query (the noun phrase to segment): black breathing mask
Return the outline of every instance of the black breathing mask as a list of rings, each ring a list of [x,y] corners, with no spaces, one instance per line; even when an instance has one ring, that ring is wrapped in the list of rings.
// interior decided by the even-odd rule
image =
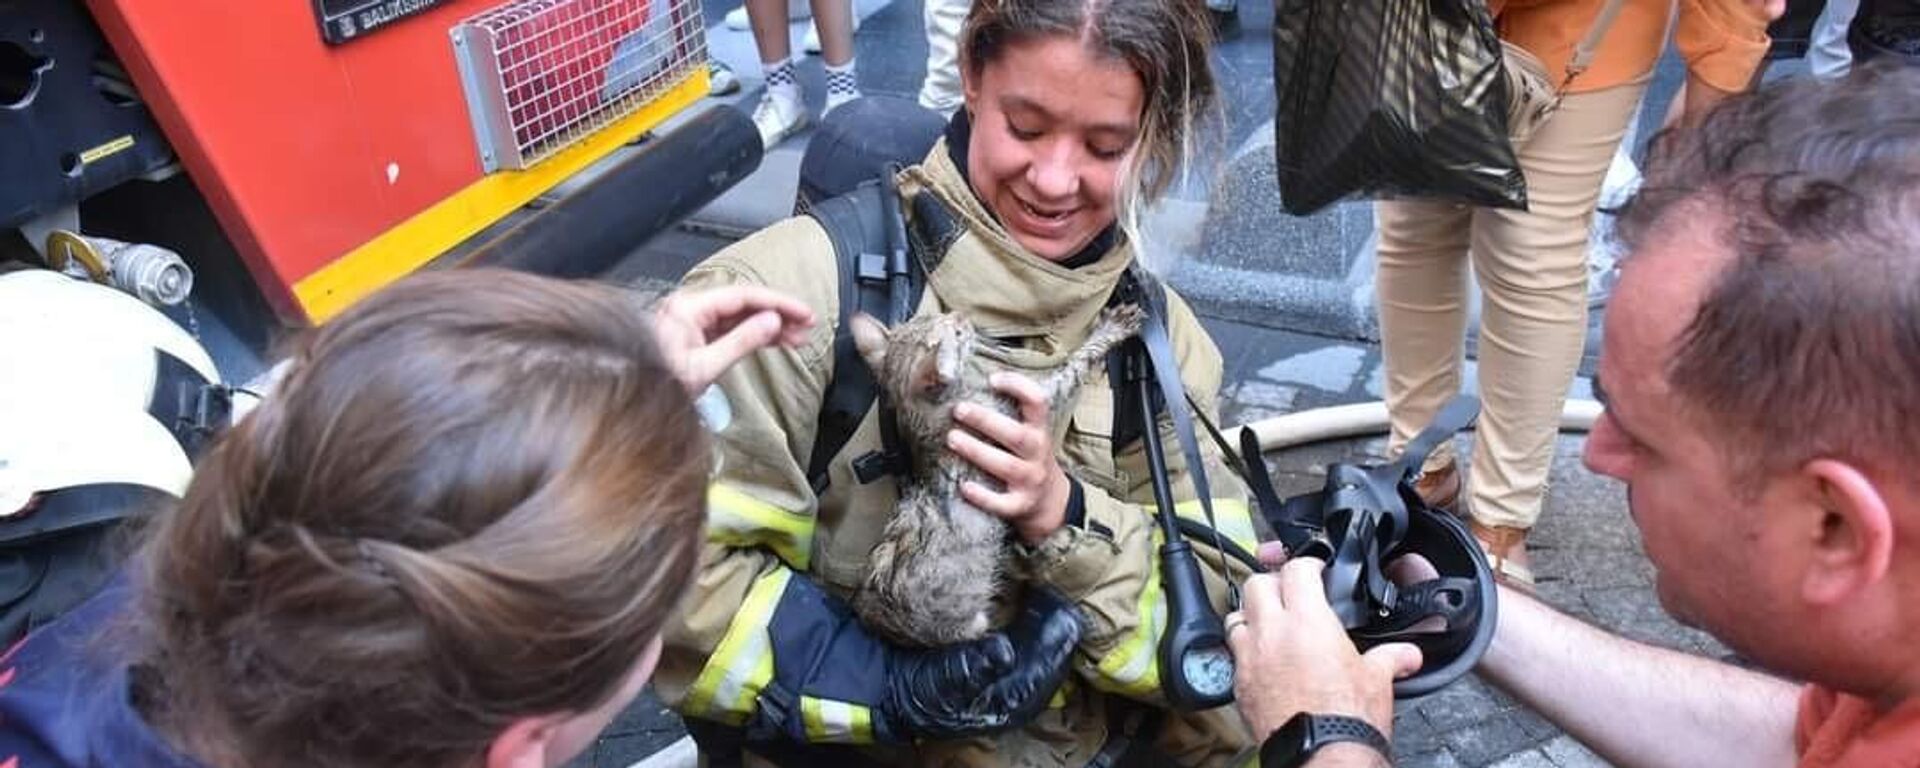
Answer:
[[[1323,490],[1283,500],[1276,494],[1254,431],[1244,428],[1237,452],[1185,395],[1166,331],[1165,291],[1149,276],[1136,273],[1119,300],[1137,300],[1148,315],[1140,339],[1122,346],[1110,366],[1119,400],[1116,446],[1136,436],[1143,440],[1164,543],[1159,554],[1168,618],[1158,655],[1163,692],[1177,709],[1192,711],[1231,703],[1234,666],[1221,619],[1209,600],[1191,538],[1208,544],[1223,558],[1234,557],[1256,571],[1265,570],[1254,555],[1223,539],[1213,521],[1210,492],[1191,417],[1196,415],[1216,441],[1227,463],[1240,474],[1290,556],[1312,556],[1327,562],[1323,576],[1329,602],[1359,650],[1399,641],[1420,647],[1425,659],[1420,670],[1394,684],[1396,698],[1419,697],[1436,691],[1468,672],[1486,651],[1495,625],[1497,589],[1485,556],[1465,526],[1447,512],[1427,506],[1412,487],[1428,454],[1476,418],[1479,400],[1464,395],[1447,405],[1395,460],[1377,465],[1332,464]],[[1207,522],[1177,516],[1159,428],[1159,415],[1168,415]],[[1388,576],[1387,567],[1407,555],[1422,557],[1438,576],[1399,585]],[[1239,594],[1229,585],[1229,600],[1237,609]]]

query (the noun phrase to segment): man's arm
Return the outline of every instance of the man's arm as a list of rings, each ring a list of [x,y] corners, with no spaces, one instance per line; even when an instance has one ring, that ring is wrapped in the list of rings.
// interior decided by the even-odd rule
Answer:
[[[1799,689],[1786,681],[1700,657],[1642,644],[1606,633],[1516,591],[1501,588],[1497,633],[1479,669],[1483,675],[1612,763],[1628,767],[1698,766],[1705,755],[1720,765],[1781,766],[1794,764],[1793,730]]]

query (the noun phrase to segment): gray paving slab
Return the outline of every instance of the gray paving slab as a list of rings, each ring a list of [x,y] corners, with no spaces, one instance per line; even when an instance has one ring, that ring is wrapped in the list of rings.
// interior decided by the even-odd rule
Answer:
[[[1521,752],[1515,753],[1492,764],[1491,768],[1556,768],[1555,763],[1540,749],[1530,749]]]
[[[1546,742],[1541,749],[1557,768],[1605,768],[1609,764],[1590,751],[1570,736],[1562,735]]]
[[[1394,764],[1399,768],[1463,768],[1463,764],[1450,751],[1443,749],[1437,749],[1428,752],[1409,754],[1403,754],[1397,751],[1394,756]]]

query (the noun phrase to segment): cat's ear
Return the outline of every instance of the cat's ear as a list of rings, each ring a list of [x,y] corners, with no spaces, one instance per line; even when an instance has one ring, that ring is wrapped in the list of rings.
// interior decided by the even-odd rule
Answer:
[[[957,336],[943,335],[939,341],[939,348],[934,356],[933,371],[925,375],[931,379],[928,385],[941,384],[951,384],[958,380],[969,346]]]
[[[888,344],[888,329],[876,319],[866,313],[856,313],[849,319],[850,327],[856,348],[870,369],[877,374],[882,371]]]

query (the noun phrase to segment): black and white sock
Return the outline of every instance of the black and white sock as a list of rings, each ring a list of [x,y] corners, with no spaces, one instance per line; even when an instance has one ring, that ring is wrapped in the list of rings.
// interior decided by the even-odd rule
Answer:
[[[801,88],[797,78],[793,62],[788,59],[777,62],[762,64],[767,90],[762,99],[777,108],[781,121],[788,122],[804,111],[804,102]]]
[[[829,113],[842,104],[858,98],[862,95],[857,82],[855,59],[849,59],[844,65],[825,65],[827,88],[827,97],[825,111]]]

